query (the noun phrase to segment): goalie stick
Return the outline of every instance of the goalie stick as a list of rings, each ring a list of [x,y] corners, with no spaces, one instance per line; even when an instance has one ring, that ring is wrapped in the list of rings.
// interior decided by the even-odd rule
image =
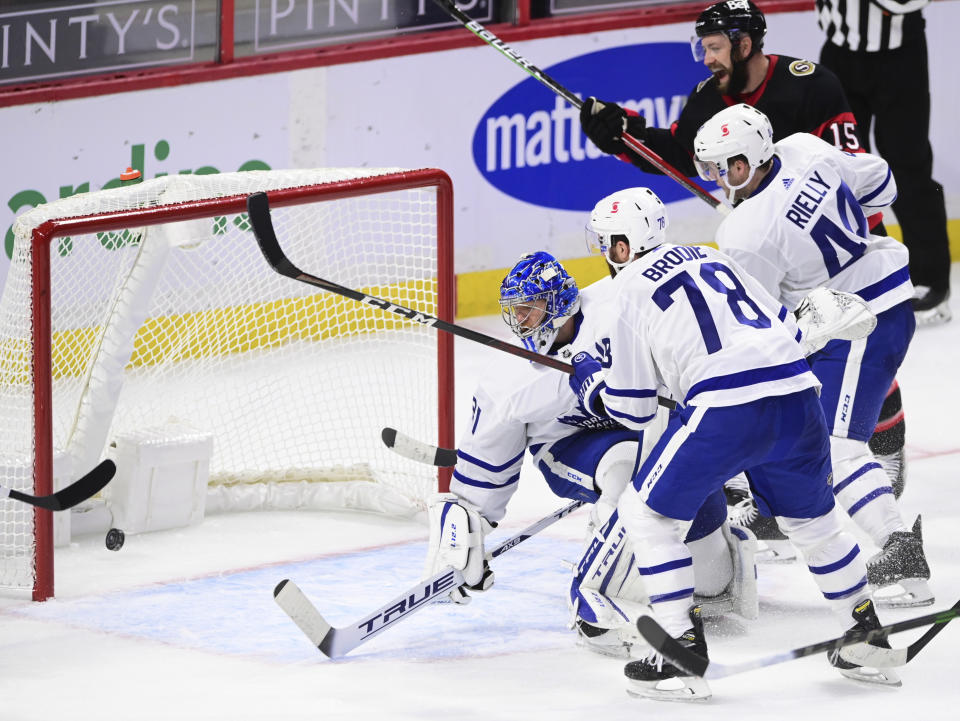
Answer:
[[[949,622],[960,614],[960,600],[952,607],[942,611],[894,623],[869,631],[853,631],[841,637],[748,661],[730,664],[721,664],[692,652],[672,637],[651,616],[643,616],[637,622],[638,631],[655,650],[678,667],[696,676],[711,679],[717,679],[823,652],[839,654],[840,649],[858,643],[864,643],[885,638],[891,634],[933,624],[920,638],[903,648],[886,649],[870,646],[858,650],[857,655],[843,656],[846,661],[874,668],[889,668],[904,665],[913,659]]]
[[[495,49],[542,84],[564,99],[579,111],[583,103],[581,99],[542,70],[525,58],[477,21],[473,20],[459,9],[452,0],[433,0],[436,4],[481,40]],[[730,209],[705,189],[685,176],[637,139],[623,131],[621,138],[625,145],[662,172],[672,178],[690,192],[724,215],[729,213]]]
[[[395,598],[351,625],[340,627],[331,626],[296,584],[288,579],[281,581],[274,590],[275,601],[323,654],[330,658],[339,658],[419,610],[447,596],[447,592],[462,585],[464,581],[462,573],[450,566],[422,580]],[[577,500],[556,511],[502,542],[486,554],[486,560],[492,560],[546,528],[583,505],[585,501]]]
[[[267,193],[259,192],[248,196],[247,203],[249,220],[261,251],[270,266],[278,273],[287,277],[405,317],[411,321],[449,333],[569,374],[573,374],[573,366],[548,355],[540,354],[436,317],[338,284],[304,272],[292,263],[282,250],[274,230]],[[677,405],[670,399],[659,398],[660,405],[672,409]]]
[[[457,450],[434,446],[414,439],[392,428],[386,427],[382,429],[381,436],[384,445],[400,455],[415,461],[440,467],[454,467],[457,462]]]
[[[92,496],[104,488],[113,477],[116,471],[116,466],[112,460],[107,459],[103,461],[93,469],[78,480],[57,492],[50,495],[36,496],[0,486],[0,498],[7,497],[52,511],[61,511],[69,509]]]

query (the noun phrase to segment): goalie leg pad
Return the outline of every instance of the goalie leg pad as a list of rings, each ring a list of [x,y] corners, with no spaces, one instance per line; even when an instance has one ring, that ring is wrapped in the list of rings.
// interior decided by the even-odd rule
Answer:
[[[632,630],[639,615],[646,612],[647,597],[643,581],[636,567],[633,548],[618,514],[615,510],[607,521],[596,531],[577,567],[570,589],[570,603],[578,619],[598,628]]]
[[[638,462],[638,455],[641,443],[635,439],[630,440],[619,440],[607,450],[598,462],[594,476],[594,484],[600,496],[591,513],[591,521],[596,528],[601,528],[615,510],[620,496],[633,477],[633,472]]]
[[[759,606],[756,563],[757,539],[748,529],[725,525],[709,537],[687,544],[693,556],[696,583],[694,602],[702,607],[702,617],[711,618],[733,612],[748,620],[755,620],[759,615]],[[717,589],[718,584],[707,585],[706,580],[719,578],[726,578],[725,584]],[[726,572],[719,576],[716,569],[721,569]]]

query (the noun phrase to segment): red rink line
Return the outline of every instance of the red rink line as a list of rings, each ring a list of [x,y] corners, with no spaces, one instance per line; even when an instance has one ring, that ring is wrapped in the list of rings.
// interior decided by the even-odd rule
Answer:
[[[936,451],[919,449],[911,444],[907,444],[908,460],[921,460],[938,457],[951,455],[960,453],[960,448],[956,448]]]

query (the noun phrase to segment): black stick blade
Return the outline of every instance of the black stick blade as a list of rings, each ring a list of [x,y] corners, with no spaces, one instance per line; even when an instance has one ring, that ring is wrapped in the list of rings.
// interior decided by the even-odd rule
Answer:
[[[441,467],[455,467],[457,464],[457,453],[456,449],[448,449],[438,447],[435,458],[434,465]]]
[[[703,677],[709,664],[708,660],[686,648],[670,635],[650,616],[642,616],[637,622],[637,628],[643,638],[660,654],[675,665],[698,677]]]
[[[262,253],[269,264],[276,271],[281,274],[294,279],[303,274],[285,255],[279,243],[273,226],[268,197],[265,192],[258,192],[247,197],[248,217]]]
[[[9,490],[9,497],[52,511],[60,511],[69,509],[99,492],[113,477],[116,471],[115,463],[111,459],[106,459],[85,475],[65,488],[53,494],[44,496],[35,496],[14,490]]]
[[[384,427],[381,432],[381,437],[382,441],[387,448],[394,448],[397,436],[397,430],[389,427]]]
[[[433,465],[439,467],[454,467],[457,463],[457,450],[439,447],[416,440],[390,427],[384,427],[381,432],[381,438],[385,446],[400,455],[417,462]]]

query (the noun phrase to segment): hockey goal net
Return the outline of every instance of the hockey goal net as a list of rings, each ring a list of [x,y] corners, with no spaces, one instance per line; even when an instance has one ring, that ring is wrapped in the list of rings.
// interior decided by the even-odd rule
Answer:
[[[401,458],[381,446],[380,427],[394,424],[441,445],[453,446],[453,355],[449,335],[276,274],[263,259],[244,213],[247,194],[267,190],[278,237],[287,254],[299,267],[343,285],[453,321],[452,185],[440,170],[320,169],[164,177],[129,186],[74,196],[30,210],[15,221],[11,265],[0,302],[0,485],[40,495],[69,483],[110,453],[111,442],[122,434],[174,426],[213,435],[208,506],[251,508],[269,506],[270,494],[308,498],[310,507],[358,507],[403,514],[415,512],[439,485],[436,469]],[[0,501],[0,588],[32,589],[35,600],[53,595],[52,514],[6,499]]]

